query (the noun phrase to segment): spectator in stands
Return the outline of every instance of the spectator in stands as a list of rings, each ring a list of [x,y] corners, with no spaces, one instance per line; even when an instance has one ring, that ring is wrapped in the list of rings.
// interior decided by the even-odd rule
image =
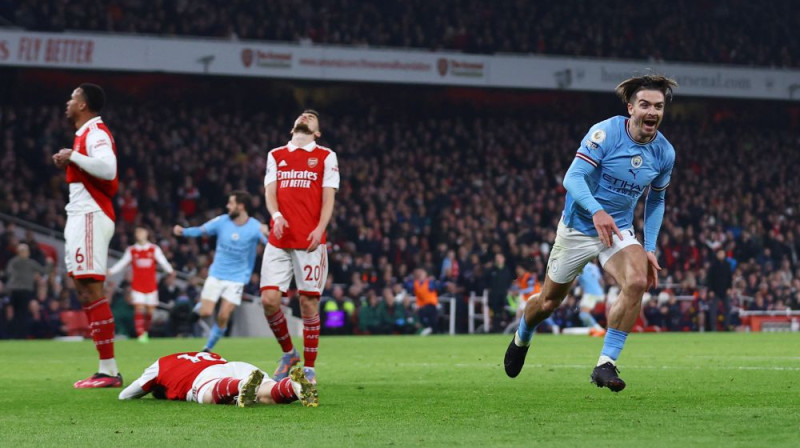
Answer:
[[[715,259],[711,261],[707,276],[707,285],[714,296],[710,298],[709,309],[709,313],[711,321],[711,325],[709,331],[717,331],[718,317],[722,316],[722,325],[723,331],[729,331],[729,325],[730,302],[729,291],[732,285],[732,275],[730,263],[728,261],[724,250],[721,248],[716,251]]]
[[[512,283],[512,275],[510,270],[506,263],[505,255],[501,253],[496,253],[494,257],[494,262],[492,266],[486,274],[486,282],[489,293],[489,306],[492,311],[492,318],[490,331],[495,332],[502,332],[505,327],[509,324],[509,319],[510,313],[506,310],[507,300],[507,296]]]
[[[414,272],[413,293],[416,298],[417,312],[422,328],[421,335],[427,335],[438,332],[438,293],[439,285],[433,276],[429,276],[425,269],[421,268],[417,268]]]
[[[13,309],[13,318],[10,325],[10,333],[13,338],[23,339],[29,336],[27,329],[31,318],[31,302],[34,298],[37,275],[45,275],[53,272],[54,265],[53,260],[47,260],[47,265],[45,266],[30,258],[30,247],[24,243],[20,243],[17,247],[17,255],[10,260],[7,265],[8,281],[7,287],[10,291],[10,299]]]
[[[360,333],[369,334],[390,334],[392,327],[392,322],[387,309],[387,305],[383,298],[383,295],[378,295],[374,290],[370,289],[366,295],[366,302],[360,305],[358,315],[358,325]]]

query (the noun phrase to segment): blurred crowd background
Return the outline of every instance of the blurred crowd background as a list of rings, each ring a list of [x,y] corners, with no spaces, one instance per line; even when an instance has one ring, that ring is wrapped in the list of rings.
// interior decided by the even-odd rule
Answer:
[[[310,0],[274,0],[269,2],[196,0],[159,0],[148,2],[137,0],[9,0],[0,4],[0,15],[11,25],[38,31],[57,31],[74,30],[247,40],[258,40],[371,47],[398,47],[431,50],[455,50],[471,53],[493,54],[498,53],[542,54],[621,59],[656,60],[786,67],[797,67],[800,60],[800,42],[795,37],[800,11],[791,0],[777,0],[757,3],[744,0],[682,0],[642,5],[621,0],[590,2],[575,0],[552,2],[509,0],[490,2],[475,0]]]

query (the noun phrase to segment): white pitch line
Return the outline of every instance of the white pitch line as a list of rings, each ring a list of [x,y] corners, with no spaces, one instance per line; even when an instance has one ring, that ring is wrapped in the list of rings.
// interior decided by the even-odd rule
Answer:
[[[658,366],[643,366],[620,364],[620,368],[627,369],[658,370],[742,370],[765,371],[800,371],[800,367],[782,366],[670,366],[666,365]],[[396,366],[401,367],[427,367],[425,368],[442,367],[471,368],[494,368],[498,367],[499,363],[458,363],[454,364],[436,363],[397,363]],[[526,364],[525,367],[542,368],[575,369],[586,369],[593,368],[592,364]]]

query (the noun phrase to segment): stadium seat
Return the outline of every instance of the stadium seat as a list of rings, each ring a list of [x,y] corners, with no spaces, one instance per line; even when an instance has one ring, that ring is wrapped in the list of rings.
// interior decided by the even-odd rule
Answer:
[[[66,326],[66,331],[68,336],[79,336],[88,337],[89,333],[89,323],[86,314],[82,311],[63,311],[60,315],[62,323]]]

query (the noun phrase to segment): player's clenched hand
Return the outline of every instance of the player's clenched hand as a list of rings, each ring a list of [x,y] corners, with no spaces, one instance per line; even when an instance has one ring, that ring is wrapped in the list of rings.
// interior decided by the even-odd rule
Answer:
[[[593,215],[593,221],[595,228],[602,243],[607,247],[611,247],[613,240],[613,235],[616,234],[621,241],[624,237],[616,225],[613,219],[608,213],[603,210],[601,210]]]
[[[178,236],[182,236],[184,228],[183,227],[179,225],[175,225],[173,229],[173,231],[174,235]]]
[[[307,240],[310,241],[309,247],[307,248],[307,252],[312,252],[317,249],[321,242],[322,236],[324,232],[324,229],[317,228],[309,234]]]
[[[66,167],[69,163],[70,157],[72,153],[72,149],[67,148],[63,148],[57,153],[52,156],[52,161],[53,159],[54,164],[57,168],[62,169]]]
[[[285,228],[289,228],[289,224],[283,216],[279,216],[273,219],[273,228],[274,234],[278,239],[282,238]]]
[[[659,264],[655,255],[653,252],[647,252],[648,266],[648,272],[647,276],[649,288],[658,288],[658,272],[662,269]]]

